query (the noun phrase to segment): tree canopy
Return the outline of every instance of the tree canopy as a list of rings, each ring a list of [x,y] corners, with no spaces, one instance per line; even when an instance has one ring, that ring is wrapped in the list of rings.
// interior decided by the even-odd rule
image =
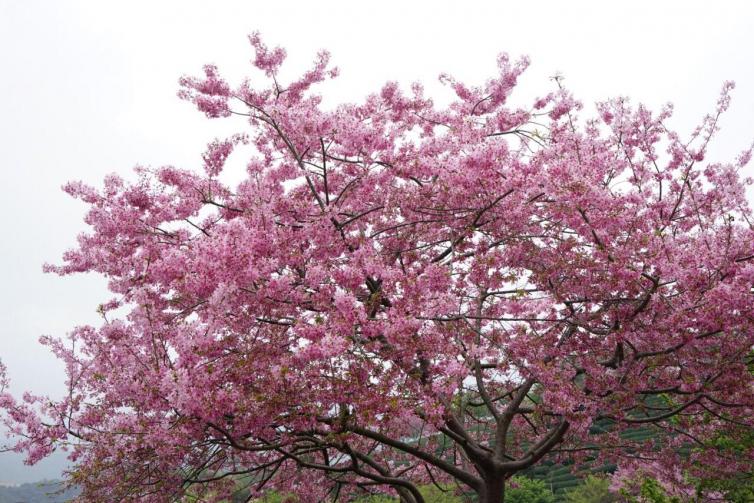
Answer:
[[[0,372],[0,409],[17,442],[11,446],[34,462],[64,446],[76,462],[69,479],[82,488],[83,501],[173,501],[187,490],[207,501],[227,497],[239,475],[248,479],[252,497],[273,489],[307,503],[387,491],[409,503],[424,503],[419,485],[454,485],[485,503],[502,501],[506,480],[548,457],[578,463],[587,459],[616,463],[626,471],[639,464],[669,483],[682,484],[681,467],[700,477],[735,472],[752,462],[752,450],[733,457],[714,447],[716,439],[752,428],[754,395],[749,367],[754,336],[754,231],[740,170],[751,158],[751,148],[729,163],[705,159],[733,85],[726,82],[716,107],[687,138],[667,128],[671,106],[654,112],[623,97],[597,104],[597,116],[584,118],[581,103],[555,78],[552,92],[528,104],[510,104],[510,97],[529,61],[498,57],[496,74],[482,85],[468,85],[446,74],[440,77],[455,95],[449,106],[436,106],[416,83],[407,90],[392,81],[360,102],[324,107],[312,87],[337,75],[324,51],[301,77],[285,84],[278,73],[286,51],[267,47],[253,34],[255,76],[233,87],[209,64],[201,76],[181,78],[179,95],[211,118],[232,118],[246,130],[208,145],[201,170],[137,167],[135,181],[109,175],[101,189],[73,181],[64,190],[90,205],[85,219],[91,228],[51,271],[64,275],[92,271],[107,277],[113,298],[101,304],[102,325],[76,327],[66,339],[43,339],[67,367],[69,393],[59,400],[30,396],[15,401]],[[241,146],[248,157],[245,179],[235,187],[219,180],[227,158]],[[653,429],[662,442],[630,439],[623,432],[640,426]]]

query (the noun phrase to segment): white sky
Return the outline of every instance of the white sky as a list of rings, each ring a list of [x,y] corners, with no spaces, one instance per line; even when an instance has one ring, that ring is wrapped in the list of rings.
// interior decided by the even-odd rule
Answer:
[[[207,140],[244,128],[243,120],[209,121],[175,96],[179,75],[199,72],[203,63],[215,62],[228,77],[244,76],[252,53],[245,35],[259,29],[268,44],[287,47],[289,74],[306,69],[319,48],[330,49],[342,76],[322,89],[329,103],[357,100],[389,80],[426,82],[428,92],[442,101],[437,75],[444,71],[470,82],[481,82],[495,71],[495,54],[530,55],[532,62],[512,100],[545,94],[553,86],[548,77],[561,71],[567,85],[586,106],[615,95],[626,95],[655,107],[670,100],[676,105],[675,127],[686,134],[713,107],[723,80],[737,81],[732,108],[722,121],[723,130],[708,159],[730,160],[754,140],[754,3],[743,1],[590,2],[580,1],[415,2],[403,1],[348,2],[162,1],[63,1],[0,0],[0,243],[0,357],[8,366],[14,391],[59,394],[63,388],[62,366],[36,341],[41,334],[62,336],[76,324],[97,323],[96,304],[107,299],[102,278],[83,276],[62,278],[41,273],[42,262],[56,262],[82,229],[84,206],[63,194],[58,187],[71,178],[98,184],[107,172],[128,173],[134,164],[198,167]],[[60,460],[45,462],[36,468],[22,467],[17,457],[0,454],[0,481],[22,482],[57,476]]]

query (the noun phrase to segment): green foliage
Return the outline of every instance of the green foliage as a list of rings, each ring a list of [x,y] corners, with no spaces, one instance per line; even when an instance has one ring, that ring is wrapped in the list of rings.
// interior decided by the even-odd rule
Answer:
[[[511,478],[511,483],[517,487],[507,487],[505,497],[505,503],[555,503],[555,497],[553,493],[543,481],[519,476]]]
[[[617,496],[609,491],[610,482],[608,478],[589,475],[582,484],[571,490],[566,493],[563,500],[566,503],[612,503],[617,501]]]
[[[656,480],[648,478],[642,482],[640,494],[643,499],[649,503],[681,503],[681,501],[676,497],[669,496]]]
[[[275,491],[272,491],[260,499],[256,499],[254,503],[291,503],[297,501],[297,498],[287,495],[281,494]]]
[[[749,503],[754,502],[754,475],[751,473],[742,473],[735,477],[726,479],[707,479],[700,481],[696,488],[703,493],[717,492],[725,495],[725,501],[732,503]]]
[[[420,487],[419,489],[427,503],[462,503],[463,499],[454,493],[454,486],[446,486],[441,489],[434,485]]]
[[[621,490],[621,493],[629,503],[682,503],[680,499],[673,496],[669,496],[656,479],[649,478],[645,478],[641,480],[639,492],[639,498],[632,496],[625,490]]]
[[[701,493],[718,492],[725,495],[725,500],[731,503],[749,503],[754,501],[754,471],[750,470],[746,472],[739,473],[732,477],[723,479],[709,478],[700,480],[697,485],[697,490]],[[732,458],[745,459],[749,451],[754,445],[754,431],[746,429],[740,429],[729,434],[722,434],[710,443],[720,452],[724,452]]]
[[[374,495],[372,496],[368,496],[356,499],[354,503],[397,503],[398,501],[396,498],[385,495]]]
[[[459,496],[455,495],[454,490],[454,486],[443,486],[441,489],[434,485],[426,485],[418,488],[427,503],[462,503],[464,500]],[[357,499],[355,503],[397,503],[399,499],[383,495],[375,495]]]

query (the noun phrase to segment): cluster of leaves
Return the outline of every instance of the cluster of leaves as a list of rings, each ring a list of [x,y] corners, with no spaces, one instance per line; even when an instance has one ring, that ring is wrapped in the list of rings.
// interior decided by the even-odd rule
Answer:
[[[724,495],[726,501],[733,503],[745,503],[754,501],[754,464],[749,464],[748,468],[726,476],[715,476],[714,472],[710,475],[703,469],[693,470],[701,476],[696,481],[697,491],[700,495],[714,493]],[[710,443],[715,449],[729,457],[736,459],[745,459],[754,445],[754,430],[749,428],[738,428],[738,434],[734,437],[727,434],[721,434]]]
[[[610,490],[610,480],[606,477],[600,477],[593,475],[588,475],[581,484],[566,493],[563,501],[566,503],[615,503],[618,499],[617,495]]]

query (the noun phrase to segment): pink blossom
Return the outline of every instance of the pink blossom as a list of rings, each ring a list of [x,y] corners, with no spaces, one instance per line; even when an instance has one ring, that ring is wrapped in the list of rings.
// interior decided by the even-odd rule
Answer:
[[[748,450],[738,460],[706,445],[723,434],[735,439],[753,426],[754,388],[745,357],[754,345],[754,233],[740,168],[750,160],[751,148],[733,162],[706,161],[721,115],[729,107],[731,84],[726,82],[716,108],[687,139],[666,127],[670,106],[654,112],[623,97],[600,103],[597,116],[582,118],[581,105],[557,78],[552,93],[531,103],[509,103],[529,60],[499,56],[497,74],[480,85],[441,76],[455,96],[448,106],[436,106],[417,83],[405,92],[390,82],[360,102],[324,108],[313,88],[336,74],[325,51],[317,55],[311,68],[288,83],[278,76],[286,51],[268,47],[253,33],[254,66],[265,74],[232,88],[213,65],[206,66],[202,77],[182,77],[180,95],[212,119],[240,113],[249,132],[210,142],[196,169],[137,167],[134,182],[112,174],[99,189],[74,181],[63,189],[88,204],[87,229],[59,265],[44,266],[56,273],[95,272],[107,278],[111,296],[100,307],[101,325],[76,327],[67,338],[41,339],[66,366],[68,393],[60,400],[28,395],[16,400],[0,363],[0,420],[12,437],[8,446],[34,462],[65,446],[75,464],[69,479],[82,487],[82,501],[174,501],[190,493],[203,501],[222,501],[232,489],[226,474],[248,475],[253,495],[271,488],[304,501],[359,497],[366,487],[420,502],[410,489],[429,482],[456,483],[485,502],[498,501],[504,480],[545,460],[618,464],[619,481],[647,472],[675,496],[688,497],[687,476],[736,474],[754,459]],[[235,146],[249,142],[246,177],[234,187],[218,177]],[[659,442],[633,440],[625,431],[650,428]],[[639,467],[636,458],[653,458]]]

